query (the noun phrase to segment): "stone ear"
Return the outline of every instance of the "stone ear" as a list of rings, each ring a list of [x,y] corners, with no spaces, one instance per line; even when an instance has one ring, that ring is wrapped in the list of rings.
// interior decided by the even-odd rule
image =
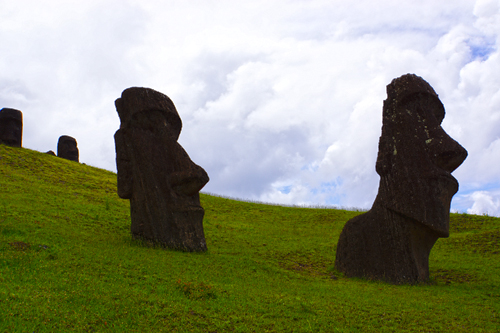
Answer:
[[[392,168],[392,160],[394,153],[394,142],[391,141],[388,136],[383,133],[379,140],[379,149],[376,164],[376,172],[381,176],[388,174]]]
[[[376,164],[376,172],[381,176],[388,174],[392,168],[393,157],[395,152],[395,144],[393,136],[393,127],[395,111],[395,107],[393,103],[388,99],[386,99],[383,104],[383,110],[382,115],[383,121],[382,132],[380,138],[379,137],[378,154]]]
[[[130,199],[132,195],[133,186],[132,169],[126,137],[126,130],[122,129],[116,132],[114,137],[115,139],[116,156],[117,174],[117,185],[118,193],[119,197],[125,199]]]

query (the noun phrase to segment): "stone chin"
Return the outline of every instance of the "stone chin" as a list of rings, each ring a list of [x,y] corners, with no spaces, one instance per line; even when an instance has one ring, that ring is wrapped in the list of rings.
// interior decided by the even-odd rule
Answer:
[[[438,175],[413,179],[409,178],[391,182],[385,177],[381,178],[379,193],[374,205],[382,206],[403,216],[413,220],[427,227],[439,237],[446,238],[449,236],[449,214],[452,197],[458,190],[458,181],[446,171]]]
[[[424,221],[421,222],[428,226],[433,230],[437,232],[438,237],[446,238],[449,237],[449,217],[451,202],[454,195],[458,192],[459,186],[458,182],[454,177],[449,174],[445,176],[440,176],[434,180],[436,192],[436,198],[431,199],[436,202],[436,216],[431,215]]]

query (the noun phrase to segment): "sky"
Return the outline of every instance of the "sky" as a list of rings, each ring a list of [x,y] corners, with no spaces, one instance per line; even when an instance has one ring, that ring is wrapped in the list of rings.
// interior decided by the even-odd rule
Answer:
[[[97,0],[76,1],[62,0],[0,0],[0,106],[22,110],[24,119],[23,147],[43,152],[56,149],[59,136],[70,135],[78,141],[80,162],[116,172],[114,134],[121,125],[113,103],[125,88],[134,86],[151,88],[170,96],[184,124],[179,141],[193,161],[205,169],[211,179],[202,191],[219,195],[278,204],[324,206],[369,209],[377,193],[379,178],[374,169],[382,123],[382,107],[387,85],[395,78],[408,73],[419,75],[433,86],[447,110],[442,126],[446,132],[468,150],[469,157],[453,174],[461,185],[452,202],[452,211],[500,216],[500,0],[349,1],[343,0],[181,0],[158,1]]]

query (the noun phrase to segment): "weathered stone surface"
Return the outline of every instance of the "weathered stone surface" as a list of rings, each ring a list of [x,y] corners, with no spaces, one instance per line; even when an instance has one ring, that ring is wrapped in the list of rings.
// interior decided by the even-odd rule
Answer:
[[[181,120],[173,103],[166,95],[151,89],[134,87],[125,90],[115,104],[122,124],[115,135],[117,172],[118,182],[118,194],[121,198],[130,199],[131,215],[131,232],[134,237],[152,241],[165,247],[187,251],[207,251],[202,222],[204,211],[200,204],[199,192],[210,179],[204,169],[194,163],[177,141],[182,127]]]
[[[51,150],[50,150],[45,153],[53,156],[56,156],[56,154]]]
[[[413,283],[427,281],[429,276],[428,261],[431,249],[438,238],[449,236],[449,214],[451,199],[458,190],[458,183],[451,173],[463,162],[468,152],[442,129],[441,123],[445,115],[444,107],[432,87],[419,76],[408,74],[392,81],[387,87],[387,98],[384,102],[382,134],[379,141],[379,150],[375,171],[381,176],[378,194],[370,211],[347,221],[338,241],[335,267],[349,276],[383,280],[393,283]]]
[[[57,156],[63,158],[74,161],[79,162],[79,152],[76,139],[70,136],[69,136],[64,135],[59,137],[57,149]]]
[[[0,142],[9,146],[16,147],[22,147],[22,139],[23,121],[22,112],[18,110],[9,108],[4,108],[0,110]]]

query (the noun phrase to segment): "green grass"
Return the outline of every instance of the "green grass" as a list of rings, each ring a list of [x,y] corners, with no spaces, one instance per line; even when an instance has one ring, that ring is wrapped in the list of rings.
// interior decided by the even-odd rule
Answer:
[[[333,269],[337,239],[346,221],[361,212],[341,210],[286,207],[244,202],[202,194],[201,199],[205,212],[204,227],[209,250],[205,253],[187,253],[156,248],[131,239],[128,201],[119,199],[116,193],[116,174],[30,150],[0,146],[0,332],[332,332],[500,332],[500,220],[494,217],[459,214],[451,214],[451,238],[438,240],[431,253],[430,266],[432,283],[423,285],[399,286],[358,279],[347,279]]]

